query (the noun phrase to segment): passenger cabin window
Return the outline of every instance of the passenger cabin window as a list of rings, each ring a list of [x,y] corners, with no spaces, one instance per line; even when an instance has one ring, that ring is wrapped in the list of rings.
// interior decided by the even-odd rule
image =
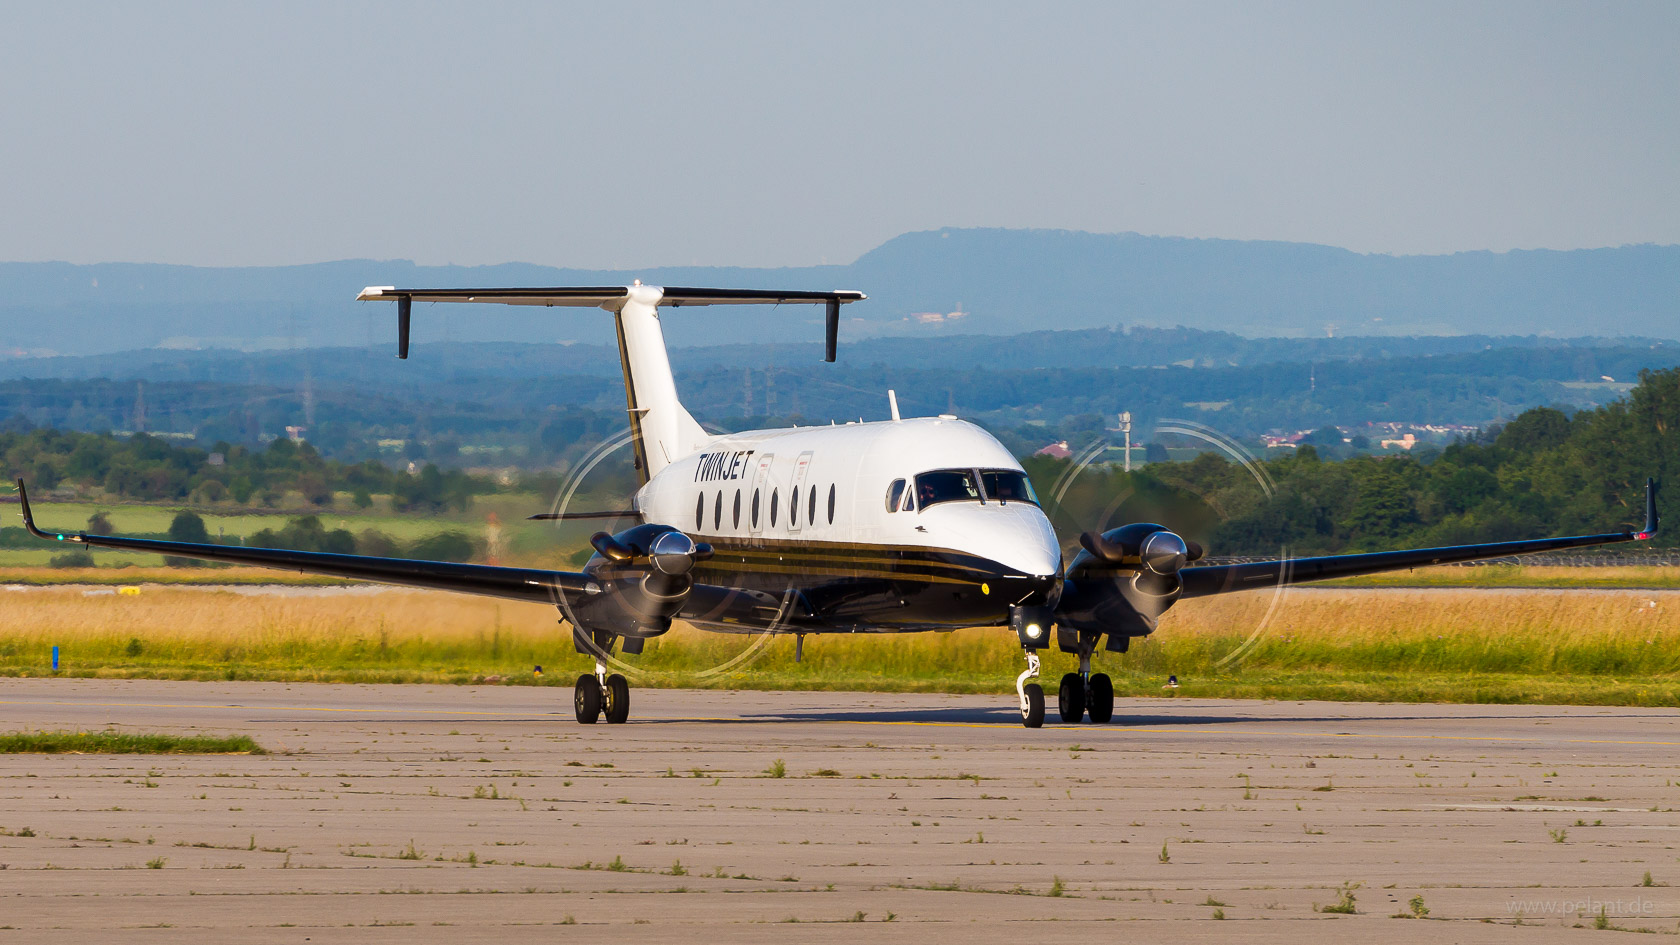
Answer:
[[[922,509],[944,502],[957,501],[982,501],[982,497],[975,479],[974,471],[965,469],[929,471],[915,476],[915,495],[918,506]]]
[[[756,488],[751,498],[750,517],[750,524],[755,530],[758,526],[759,516],[760,492]]]
[[[769,509],[769,523],[771,527],[775,527],[777,523],[777,519],[779,500],[779,489],[773,489]]]
[[[1029,479],[1021,472],[1013,470],[995,469],[981,470],[981,477],[987,497],[1003,504],[1018,501],[1038,505],[1039,501]]]
[[[738,488],[735,493],[733,502],[732,527],[738,530],[741,522],[742,502],[742,491]]]
[[[827,515],[828,513],[828,523],[832,525],[835,519],[837,496],[837,485],[831,483],[831,488],[829,493]]]
[[[900,501],[904,494],[907,483],[905,479],[896,479],[888,487],[885,506],[888,513],[895,512],[899,509]]]
[[[807,514],[807,523],[813,525],[816,523],[817,493],[817,488],[813,485],[809,491],[808,497]]]
[[[790,527],[796,528],[798,524],[799,498],[799,487],[796,486],[791,492],[789,509],[790,515]]]
[[[704,498],[703,493],[697,497],[696,518],[696,530],[699,531],[703,529],[704,515]]]
[[[723,505],[723,497],[720,489],[716,495],[716,499],[714,509],[714,531],[721,530],[721,520]]]

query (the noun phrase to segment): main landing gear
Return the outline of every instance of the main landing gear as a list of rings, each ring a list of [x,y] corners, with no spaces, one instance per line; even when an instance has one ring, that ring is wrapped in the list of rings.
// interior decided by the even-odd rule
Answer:
[[[621,724],[628,720],[629,708],[629,687],[625,677],[616,673],[607,676],[605,664],[597,661],[595,674],[581,675],[577,681],[574,693],[574,704],[577,721],[582,724],[595,724],[603,715],[609,724]]]
[[[1076,723],[1087,715],[1094,724],[1105,724],[1112,720],[1114,704],[1113,683],[1106,674],[1091,674],[1091,657],[1096,643],[1094,639],[1089,642],[1082,640],[1078,652],[1080,663],[1079,672],[1065,674],[1061,679],[1058,696],[1059,713],[1063,722]]]
[[[1114,693],[1111,679],[1105,674],[1091,674],[1091,659],[1096,640],[1082,640],[1079,646],[1079,672],[1065,674],[1061,680],[1058,693],[1058,710],[1062,722],[1076,723],[1088,716],[1092,723],[1105,724],[1112,720],[1114,707]],[[1039,675],[1040,663],[1036,650],[1025,648],[1028,667],[1017,679],[1016,684],[1024,727],[1041,728],[1045,715],[1045,697],[1041,685],[1026,681]]]

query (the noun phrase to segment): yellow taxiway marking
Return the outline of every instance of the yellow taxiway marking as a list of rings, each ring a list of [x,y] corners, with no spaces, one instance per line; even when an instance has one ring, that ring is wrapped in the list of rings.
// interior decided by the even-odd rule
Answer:
[[[1101,728],[1055,729],[1051,732],[1073,731],[1087,733],[1141,734],[1261,736],[1295,738],[1328,738],[1510,742],[1570,745],[1680,746],[1680,741],[1621,739],[1552,738],[1529,736],[1422,734],[1367,732],[1277,731],[1209,727],[1191,718],[1183,728],[1106,726]],[[469,710],[421,707],[330,707],[291,705],[259,705],[200,703],[196,704],[83,702],[56,700],[0,700],[0,705],[45,705],[102,708],[230,709],[255,711],[363,714],[417,713],[491,717],[523,717],[546,712],[541,708],[519,711]],[[920,720],[816,719],[800,720],[828,724],[1000,729],[1013,727],[1005,723]],[[649,720],[664,723],[739,723],[745,721],[769,721],[785,717],[772,715],[762,720],[739,717],[678,717]],[[563,717],[561,710],[547,713]]]

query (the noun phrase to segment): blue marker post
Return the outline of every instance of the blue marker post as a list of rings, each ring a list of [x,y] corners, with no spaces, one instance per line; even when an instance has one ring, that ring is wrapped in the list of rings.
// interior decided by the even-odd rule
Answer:
[[[52,648],[52,668],[55,673],[59,671],[60,663],[60,659],[59,646],[55,645]]]

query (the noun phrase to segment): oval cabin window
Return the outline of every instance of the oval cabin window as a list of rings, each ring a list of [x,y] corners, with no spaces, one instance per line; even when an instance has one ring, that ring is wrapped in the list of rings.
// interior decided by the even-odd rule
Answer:
[[[714,509],[714,531],[721,530],[721,518],[723,506],[723,499],[721,489],[716,493],[716,499]]]
[[[795,486],[790,496],[790,527],[796,528],[798,524],[799,498],[799,488]]]
[[[807,523],[815,525],[816,519],[817,490],[814,485],[809,492],[807,511]]]
[[[779,499],[779,490],[773,490],[770,501],[769,512],[769,522],[771,527],[775,527],[777,522],[777,518]]]
[[[704,498],[703,493],[697,497],[696,518],[696,531],[702,530],[704,521]]]
[[[888,487],[885,504],[886,510],[890,513],[898,510],[901,498],[904,496],[907,483],[905,479],[894,479]]]
[[[734,496],[733,504],[732,527],[738,530],[741,522],[742,502],[742,494],[741,490],[737,489]]]
[[[756,488],[751,498],[750,515],[750,524],[752,528],[757,528],[759,519],[760,492]]]
[[[828,500],[827,518],[829,524],[833,524],[836,512],[837,488],[836,484],[831,484]]]

